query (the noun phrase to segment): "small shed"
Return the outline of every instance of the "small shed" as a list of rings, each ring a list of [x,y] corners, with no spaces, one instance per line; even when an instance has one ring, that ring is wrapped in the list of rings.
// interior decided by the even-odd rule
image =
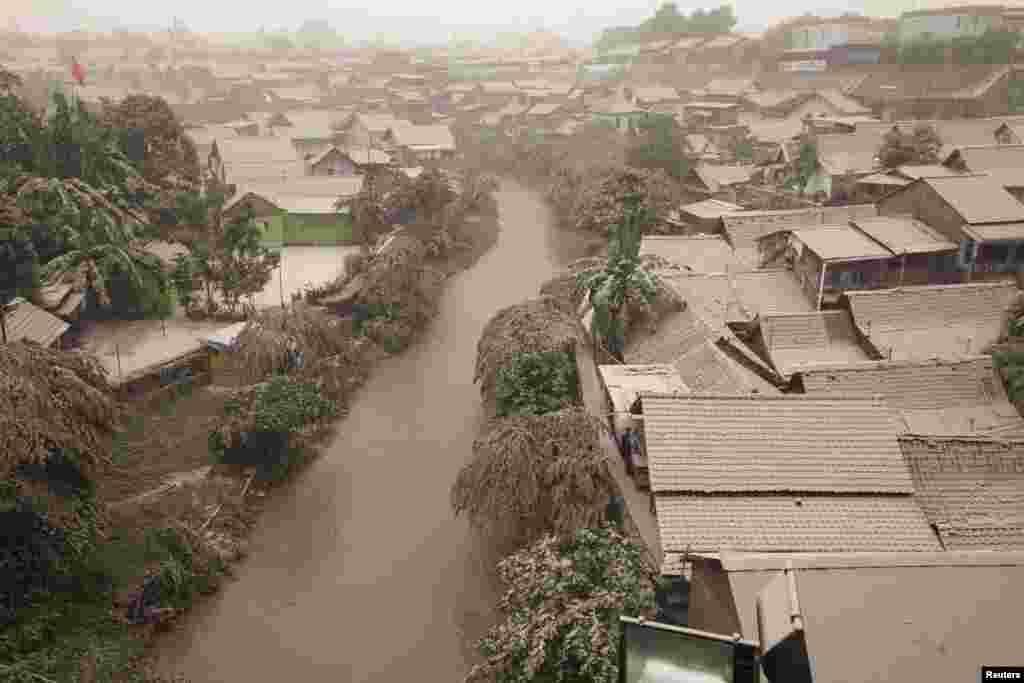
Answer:
[[[71,327],[68,323],[43,309],[19,297],[10,302],[0,313],[3,317],[2,322],[7,344],[19,341],[31,341],[36,342],[45,347],[59,348],[64,334]]]
[[[225,360],[226,354],[231,353],[234,348],[238,337],[246,327],[248,323],[244,321],[223,328],[207,336],[203,339],[209,358],[209,367],[211,383],[216,384],[230,384],[229,377],[225,371]]]
[[[675,366],[671,364],[617,365],[599,365],[598,369],[611,411],[610,421],[616,442],[621,444],[621,438],[628,427],[640,433],[641,452],[633,455],[629,468],[638,486],[645,489],[649,487],[649,472],[646,454],[643,448],[643,426],[639,400],[640,392],[672,393],[691,393]]]

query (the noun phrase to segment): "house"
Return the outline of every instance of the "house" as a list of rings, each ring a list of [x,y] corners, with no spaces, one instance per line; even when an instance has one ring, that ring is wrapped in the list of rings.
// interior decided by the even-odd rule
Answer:
[[[923,284],[937,284],[946,278],[942,272],[934,272],[929,266],[937,259],[956,251],[957,245],[943,238],[923,224],[908,217],[884,217],[871,219],[858,219],[845,225],[819,226],[784,230],[764,236],[758,242],[760,267],[792,267],[810,301],[820,310],[824,302],[833,303],[841,292],[853,289],[869,289],[910,284],[924,280]]]
[[[722,224],[721,219],[723,215],[743,210],[743,206],[714,199],[707,199],[681,206],[678,211],[678,218],[688,227],[699,232],[711,234],[721,232]]]
[[[700,133],[693,133],[683,136],[689,152],[695,159],[706,161],[719,161],[721,156],[721,151],[716,144],[705,135]]]
[[[620,95],[607,101],[597,103],[589,107],[592,120],[597,123],[612,127],[621,132],[626,132],[636,127],[637,122],[648,117],[649,113]]]
[[[736,187],[750,183],[756,169],[754,165],[724,165],[704,163],[700,163],[691,169],[683,181],[687,188],[695,192],[708,195],[715,195],[721,193],[731,194],[734,198]]]
[[[332,145],[308,161],[309,169],[309,175],[318,176],[350,176],[365,172],[369,169],[385,167],[391,163],[391,155],[381,150],[369,148],[344,150]]]
[[[876,201],[920,178],[945,177],[954,177],[962,174],[952,168],[938,164],[928,165],[906,165],[860,177],[856,182],[856,195],[859,201]]]
[[[1024,434],[1024,419],[1010,402],[991,356],[964,356],[955,358],[906,361],[874,360],[850,363],[807,365],[795,374],[793,385],[809,395],[881,395],[897,418],[900,432],[911,434],[985,436],[989,438],[1018,438]]]
[[[731,340],[731,332],[726,329],[714,330],[690,307],[683,311],[675,313],[660,322],[656,333],[637,338],[631,335],[624,355],[629,364],[672,364],[685,385],[694,392],[738,395],[753,394],[778,394],[779,390],[754,371],[749,363],[743,362],[734,354],[726,354],[725,349]]]
[[[640,86],[633,88],[631,92],[632,98],[636,105],[642,108],[647,109],[657,105],[673,105],[681,103],[681,98],[677,91],[672,87],[661,85],[651,85],[649,86]]]
[[[226,358],[234,349],[238,337],[249,323],[244,321],[227,326],[207,335],[200,340],[205,343],[208,355],[208,364],[211,383],[219,385],[232,385],[238,383],[238,378],[226,369]]]
[[[906,119],[948,119],[990,117],[1009,113],[1009,86],[1012,76],[1012,68],[1008,66],[983,65],[959,65],[954,70],[944,65],[909,66],[872,73],[849,94],[871,108],[876,115],[887,121]]]
[[[395,143],[404,159],[406,165],[412,166],[427,163],[435,163],[453,160],[456,154],[456,142],[448,125],[410,125],[394,130]]]
[[[980,36],[988,30],[1005,28],[1004,6],[1000,5],[980,5],[940,7],[905,12],[900,16],[898,24],[898,35],[901,43],[908,43],[926,38],[934,40],[947,40],[956,38]]]
[[[608,404],[612,412],[613,435],[617,442],[621,442],[621,438],[627,427],[642,433],[642,424],[633,418],[632,411],[636,405],[641,391],[653,391],[663,393],[689,393],[689,389],[682,380],[677,369],[672,364],[648,364],[646,365],[598,365],[598,370]],[[640,453],[633,453],[631,465],[633,478],[639,487],[644,489],[649,488],[649,470],[646,455],[641,444]]]
[[[696,127],[729,126],[734,126],[738,124],[739,118],[740,104],[733,102],[703,101],[695,101],[683,104],[684,122],[688,125]]]
[[[722,218],[725,235],[744,262],[749,263],[751,268],[759,267],[757,244],[760,237],[788,228],[843,223],[853,218],[873,217],[879,215],[875,204],[857,204],[847,206],[781,210],[747,211],[725,214]]]
[[[641,393],[640,399],[651,486],[664,561],[662,573],[672,575],[679,567],[679,555],[734,552],[793,552],[938,551],[942,548],[915,499],[912,479],[901,454],[890,412],[882,399],[869,397],[738,396]]]
[[[760,640],[768,652],[762,654],[762,664],[773,673],[772,681],[881,681],[888,680],[955,681],[979,678],[979,662],[995,662],[1017,647],[1017,607],[1024,599],[1024,553],[1013,551],[929,551],[892,546],[876,552],[816,553],[722,553],[716,556],[689,557],[693,572],[688,615],[688,627]],[[758,625],[782,624],[769,636]],[[900,530],[905,521],[894,518],[891,529]],[[811,529],[821,526],[818,519],[809,519]],[[782,640],[774,652],[769,644]],[[793,634],[794,622],[802,628]],[[799,646],[788,651],[788,643]]]
[[[881,215],[910,215],[926,224],[960,247],[959,252],[936,266],[946,271],[959,273],[967,280],[982,278],[1000,278],[1017,270],[1024,261],[1024,206],[992,176],[960,175],[946,178],[922,178],[882,198],[877,205]]]
[[[395,129],[412,125],[411,123],[388,114],[353,113],[340,123],[338,129],[343,135],[342,140],[345,145],[353,147],[363,147],[374,146],[378,148],[385,148],[392,142]]]
[[[849,310],[862,337],[880,358],[907,360],[950,357],[982,353],[1001,338],[1005,331],[1011,307],[1018,301],[1020,293],[1015,283],[1006,281],[963,284],[919,286],[891,289],[850,291],[843,294],[839,305]]]
[[[281,184],[251,184],[239,189],[235,196],[224,207],[224,216],[230,218],[247,209],[253,212],[253,216],[263,227],[265,243],[278,245],[295,244],[332,244],[345,243],[351,240],[351,220],[347,210],[339,210],[337,204],[339,200],[356,196],[363,185],[363,175],[322,177],[308,176]]]
[[[942,164],[952,170],[964,173],[988,175],[996,179],[999,183],[1019,200],[1024,199],[1024,144],[994,144],[982,146],[966,146],[958,148],[947,157]]]
[[[233,184],[243,184],[265,182],[279,182],[305,176],[304,164],[296,149],[288,139],[276,137],[235,137],[216,140],[217,148],[223,163],[226,182]]]
[[[24,299],[17,297],[7,304],[5,310],[0,311],[6,343],[12,343],[22,341],[31,341],[50,348],[63,348],[63,340],[65,333],[72,327],[69,323]]]
[[[900,439],[900,447],[913,477],[917,498],[928,520],[936,529],[944,548],[956,551],[987,550],[1024,550],[1024,451],[1024,443],[1018,435],[1014,440],[953,435],[945,437],[907,435]]]

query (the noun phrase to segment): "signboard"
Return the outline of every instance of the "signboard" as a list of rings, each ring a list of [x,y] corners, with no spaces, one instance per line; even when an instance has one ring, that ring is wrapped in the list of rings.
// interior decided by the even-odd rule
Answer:
[[[621,634],[619,683],[758,683],[757,644],[692,629],[624,617],[620,617]]]

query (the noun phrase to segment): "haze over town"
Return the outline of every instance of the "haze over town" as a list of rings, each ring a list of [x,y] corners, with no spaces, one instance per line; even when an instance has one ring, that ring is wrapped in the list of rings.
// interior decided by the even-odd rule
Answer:
[[[1017,664],[1024,583],[1024,4],[903,2],[818,6],[794,2],[513,4],[387,0],[360,8],[317,4],[8,0],[0,8],[0,679],[5,683],[374,683],[404,680],[449,683],[756,683],[974,680],[985,663]]]

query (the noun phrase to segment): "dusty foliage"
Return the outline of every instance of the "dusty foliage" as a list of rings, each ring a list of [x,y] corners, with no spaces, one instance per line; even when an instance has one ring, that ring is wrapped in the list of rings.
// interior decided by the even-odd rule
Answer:
[[[622,315],[628,331],[631,325],[646,325],[654,328],[665,317],[684,308],[685,303],[677,291],[666,282],[659,274],[683,273],[684,268],[656,255],[645,255],[640,257],[640,265],[651,277],[655,286],[654,298],[649,302],[634,292],[628,291]],[[566,269],[543,284],[540,290],[541,295],[553,297],[564,310],[571,313],[578,311],[587,294],[586,289],[582,286],[580,276],[597,273],[606,265],[606,259],[596,257],[587,257],[571,263]]]
[[[678,205],[680,198],[676,185],[666,173],[660,170],[634,169],[624,166],[590,166],[582,171],[572,167],[563,167],[555,173],[548,191],[548,197],[561,220],[572,228],[606,234],[626,218],[622,198],[632,189],[637,178],[640,182],[640,192],[643,198],[642,208],[649,210],[655,219],[647,231],[654,232],[657,225]]]
[[[0,458],[0,478],[9,478],[16,466],[23,463],[45,464],[53,449],[78,452],[78,464],[87,469],[95,467],[106,459],[110,436],[116,428],[118,415],[116,403],[111,398],[105,372],[97,360],[86,355],[47,349],[33,343],[17,342],[0,346],[0,444],[3,454]]]
[[[499,311],[486,325],[478,342],[474,381],[481,382],[481,391],[486,394],[491,391],[496,373],[501,368],[511,364],[516,355],[526,352],[567,351],[579,347],[585,338],[585,332],[575,317],[568,313],[560,307],[557,300],[551,297],[541,297],[507,307]]]
[[[362,345],[348,333],[340,319],[321,310],[299,305],[288,310],[270,309],[259,312],[240,333],[231,352],[226,355],[225,368],[245,384],[257,383],[286,368],[288,364],[288,350],[292,344],[302,352],[304,361],[303,369],[339,356],[346,358],[357,357]]]
[[[526,542],[549,532],[570,533],[578,528],[600,523],[613,486],[600,444],[602,423],[582,408],[572,407],[542,415],[494,419],[474,443],[472,460],[460,471],[452,490],[452,505],[457,514],[465,513],[475,525],[495,530],[497,536],[507,537],[510,542]]]
[[[524,683],[543,680],[577,683],[612,683],[618,680],[618,616],[653,616],[656,574],[633,543],[608,526],[582,529],[565,537],[549,535],[501,561],[498,567],[500,577],[507,587],[499,607],[505,618],[480,641],[479,648],[487,660],[473,668],[466,678],[466,682],[489,681]]]

